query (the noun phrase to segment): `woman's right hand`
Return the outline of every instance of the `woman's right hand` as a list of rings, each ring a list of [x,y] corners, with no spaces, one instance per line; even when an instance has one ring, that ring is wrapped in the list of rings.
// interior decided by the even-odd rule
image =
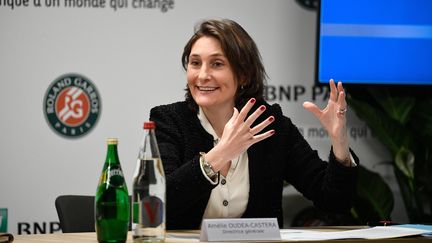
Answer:
[[[274,117],[270,116],[262,122],[252,127],[251,126],[260,115],[266,110],[266,106],[262,105],[255,110],[248,118],[247,115],[256,101],[254,98],[251,98],[241,110],[240,113],[234,106],[234,111],[232,116],[225,126],[220,140],[215,147],[206,154],[205,158],[212,166],[215,171],[219,171],[226,168],[231,160],[239,156],[252,145],[265,139],[273,135],[276,131],[270,130],[260,134],[261,131],[274,121]],[[225,170],[221,172],[224,175]]]

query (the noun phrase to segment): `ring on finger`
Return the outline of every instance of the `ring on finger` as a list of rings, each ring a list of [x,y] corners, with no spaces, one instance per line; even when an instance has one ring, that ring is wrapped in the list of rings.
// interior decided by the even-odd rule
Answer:
[[[339,108],[337,111],[338,114],[345,114],[347,111],[347,109],[345,108]]]

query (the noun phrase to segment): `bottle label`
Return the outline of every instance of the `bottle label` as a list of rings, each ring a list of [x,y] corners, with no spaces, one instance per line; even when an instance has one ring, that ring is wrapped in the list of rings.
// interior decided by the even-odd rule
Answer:
[[[138,223],[144,227],[157,227],[163,223],[164,217],[164,205],[163,201],[159,198],[154,196],[144,197],[141,202],[135,202],[133,206],[134,223]],[[140,215],[142,217],[136,217]]]
[[[116,187],[123,186],[124,184],[124,177],[121,168],[117,166],[112,166],[114,167],[109,168],[106,173],[107,173],[107,183],[112,186]]]

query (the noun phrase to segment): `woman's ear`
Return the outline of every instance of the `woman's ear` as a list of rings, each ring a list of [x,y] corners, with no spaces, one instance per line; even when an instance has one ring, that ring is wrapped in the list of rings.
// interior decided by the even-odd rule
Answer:
[[[247,84],[246,79],[245,77],[241,77],[239,80],[239,89],[241,90],[245,89],[244,88]]]

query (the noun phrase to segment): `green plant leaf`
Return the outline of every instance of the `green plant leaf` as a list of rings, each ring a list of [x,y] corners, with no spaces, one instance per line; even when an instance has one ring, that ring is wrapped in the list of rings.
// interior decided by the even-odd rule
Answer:
[[[418,207],[418,203],[412,189],[412,184],[410,180],[395,166],[394,168],[394,172],[397,179],[404,204],[411,222],[419,223],[423,213],[421,209]]]
[[[414,178],[414,165],[415,159],[414,155],[411,151],[404,147],[401,147],[397,153],[395,157],[395,163],[397,167],[408,179],[412,181]]]
[[[375,99],[377,103],[381,106],[382,110],[391,118],[395,120],[400,124],[405,125],[408,121],[412,110],[415,105],[416,101],[414,97],[404,96],[400,97],[389,94],[389,92],[377,89],[370,89],[369,91]]]
[[[352,107],[359,118],[366,122],[369,127],[382,143],[384,143],[389,149],[393,156],[395,156],[401,146],[408,146],[411,142],[409,134],[405,130],[403,126],[395,122],[387,116],[383,115],[383,111],[378,108],[380,107],[375,107],[364,101],[357,100],[352,98],[347,98],[347,101],[350,107]]]

